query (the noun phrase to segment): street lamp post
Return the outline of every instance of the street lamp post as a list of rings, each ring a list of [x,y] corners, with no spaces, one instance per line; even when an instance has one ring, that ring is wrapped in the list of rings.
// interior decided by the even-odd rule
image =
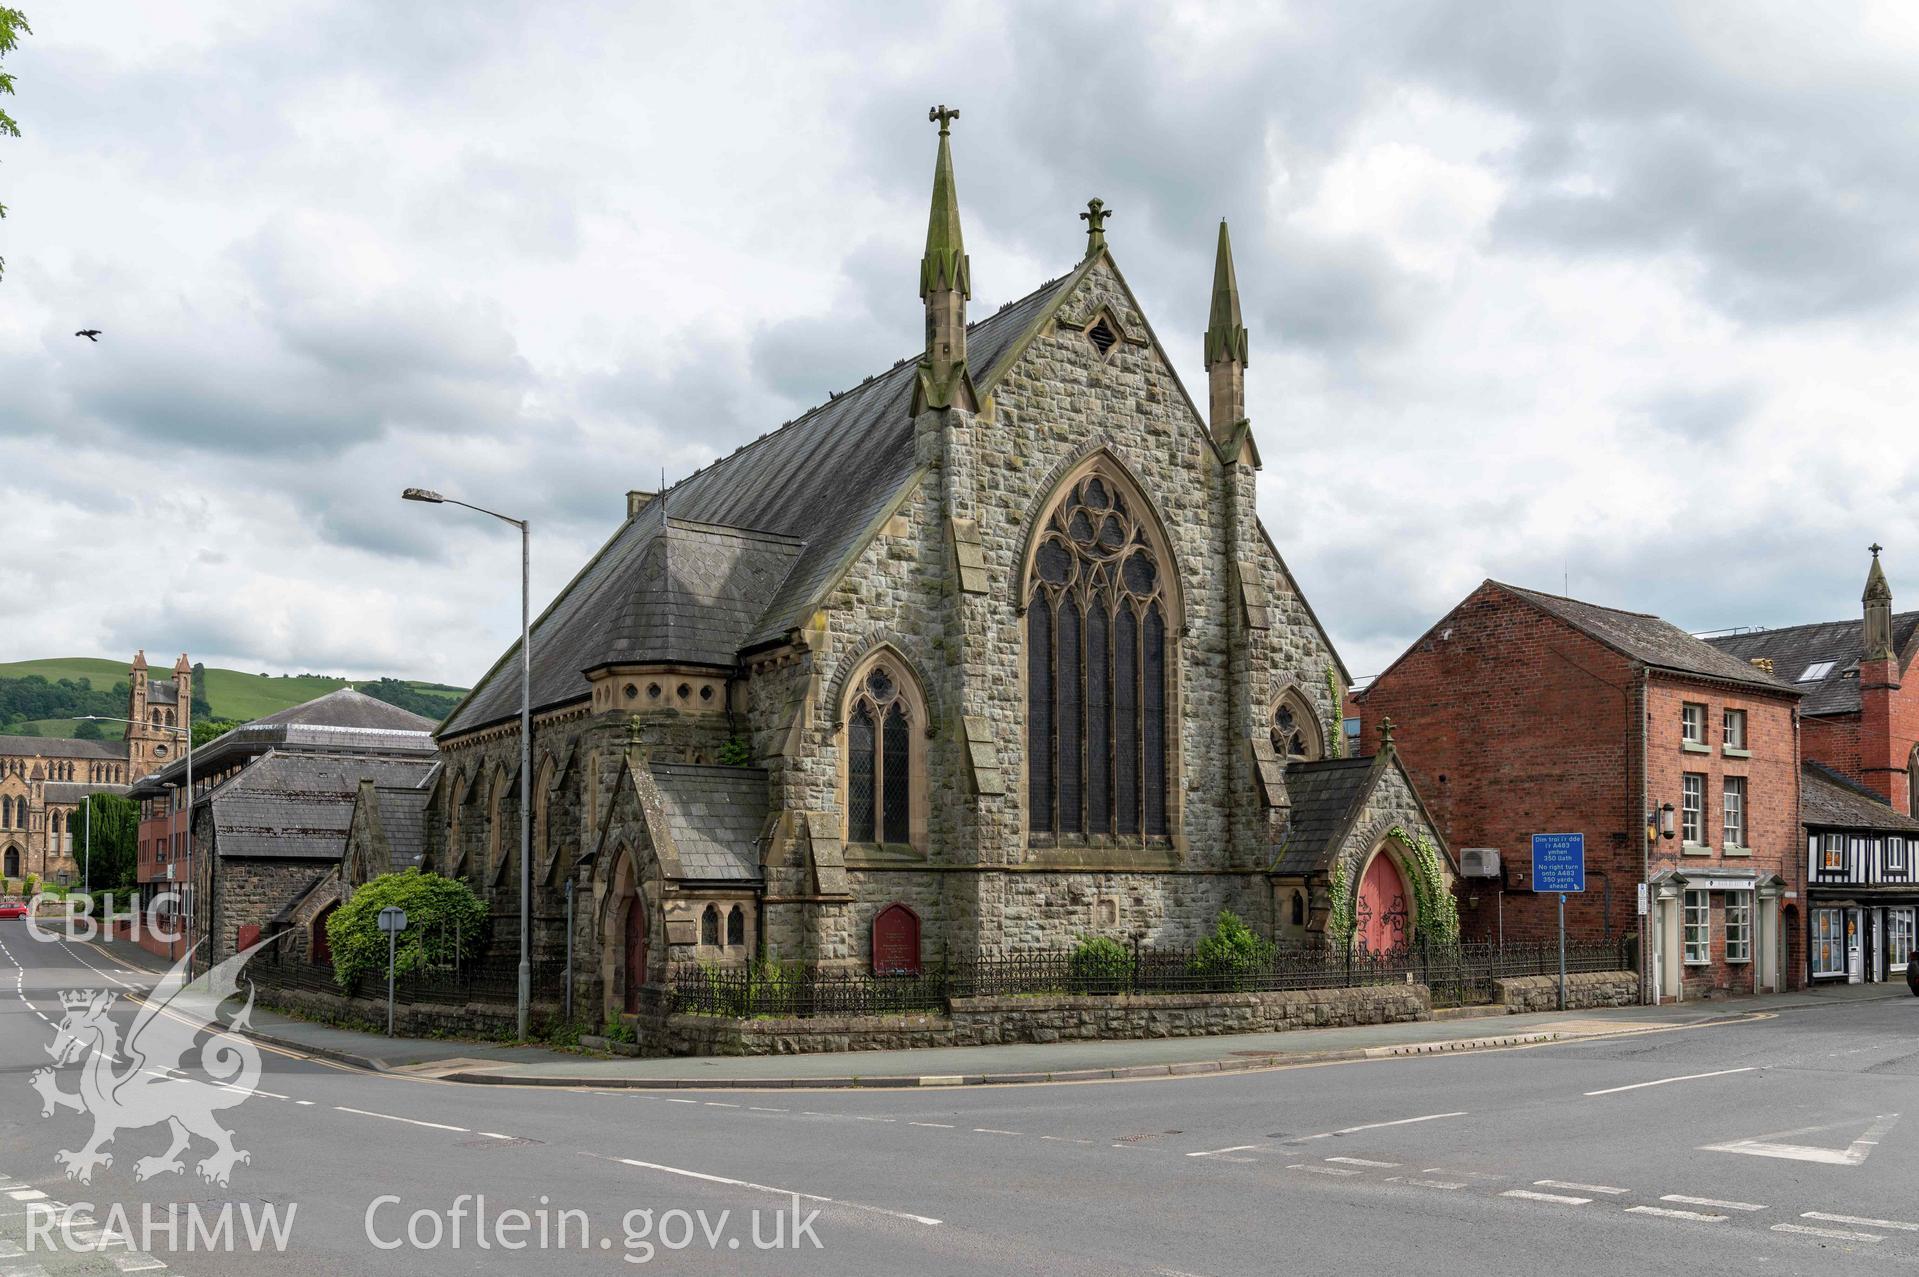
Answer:
[[[530,523],[429,490],[411,487],[404,490],[402,499],[431,504],[452,504],[493,517],[518,528],[522,541],[520,670],[522,689],[520,713],[520,894],[519,959],[517,989],[517,1032],[522,1041],[528,1037],[531,984],[530,956],[531,938],[531,798],[530,643]]]
[[[186,825],[187,889],[183,913],[186,946],[187,974],[190,980],[194,973],[194,948],[193,933],[197,912],[197,884],[194,873],[197,861],[192,828],[193,794],[193,742],[191,728],[191,705],[187,709],[187,724],[184,728],[125,718],[95,715],[81,716],[74,721],[115,722],[173,734],[185,738],[184,762],[185,768],[184,786],[186,797]],[[90,815],[91,803],[89,798],[88,835],[88,854],[90,860]]]

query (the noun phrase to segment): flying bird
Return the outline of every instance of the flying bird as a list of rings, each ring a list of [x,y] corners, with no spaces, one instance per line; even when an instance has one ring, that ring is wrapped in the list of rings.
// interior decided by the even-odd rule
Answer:
[[[101,330],[93,329],[78,330],[74,335],[88,338],[89,340],[97,343]]]

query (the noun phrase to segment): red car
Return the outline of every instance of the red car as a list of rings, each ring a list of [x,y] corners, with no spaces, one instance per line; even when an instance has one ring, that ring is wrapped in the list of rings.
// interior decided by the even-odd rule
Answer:
[[[28,907],[26,903],[16,899],[0,899],[0,920],[24,918],[28,913]]]

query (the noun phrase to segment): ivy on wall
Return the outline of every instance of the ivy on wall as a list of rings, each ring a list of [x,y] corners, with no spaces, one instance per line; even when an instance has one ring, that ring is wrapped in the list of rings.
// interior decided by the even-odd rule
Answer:
[[[1347,948],[1352,942],[1355,923],[1353,894],[1348,888],[1348,877],[1345,862],[1335,863],[1329,886],[1331,901],[1327,924],[1328,929],[1339,948]]]
[[[1327,753],[1330,758],[1339,759],[1345,757],[1345,740],[1343,694],[1335,666],[1329,663],[1325,671],[1326,683],[1329,695],[1330,717],[1329,729],[1326,735],[1329,744]]]
[[[1423,836],[1415,837],[1396,824],[1389,832],[1389,836],[1395,838],[1408,850],[1412,871],[1410,878],[1417,905],[1417,926],[1430,940],[1447,945],[1457,944],[1459,937],[1459,921],[1456,899],[1448,888],[1441,858],[1435,843]]]
[[[1407,853],[1404,860],[1410,871],[1407,875],[1413,892],[1418,930],[1430,943],[1450,946],[1459,943],[1459,920],[1456,900],[1448,887],[1442,859],[1436,845],[1427,837],[1413,835],[1396,823],[1386,835],[1398,841]],[[1352,945],[1355,929],[1356,888],[1349,875],[1346,861],[1336,864],[1330,880],[1330,905],[1327,928],[1336,946],[1342,948]]]

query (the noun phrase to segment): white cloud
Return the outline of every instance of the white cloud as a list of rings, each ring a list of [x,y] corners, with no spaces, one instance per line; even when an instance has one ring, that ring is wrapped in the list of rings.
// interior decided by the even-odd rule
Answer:
[[[237,666],[476,679],[517,626],[512,536],[485,519],[400,504],[401,485],[435,485],[534,519],[536,593],[557,590],[620,517],[622,491],[684,473],[914,349],[920,335],[915,272],[932,150],[925,105],[957,100],[959,181],[980,315],[1072,263],[1085,197],[1107,197],[1115,250],[1194,389],[1216,217],[1231,217],[1253,341],[1252,405],[1265,459],[1262,514],[1356,673],[1376,669],[1488,574],[1666,613],[1686,626],[1850,615],[1871,539],[1919,592],[1919,480],[1908,438],[1919,373],[1919,162],[1910,6],[1865,6],[1850,25],[1800,6],[1415,3],[1221,10],[1213,5],[802,6],[757,11],[513,0],[405,7],[362,0],[152,6],[125,0],[35,12],[35,33],[12,60],[25,139],[2,142],[0,496],[8,511],[0,587],[14,608],[0,657],[178,648]]]

